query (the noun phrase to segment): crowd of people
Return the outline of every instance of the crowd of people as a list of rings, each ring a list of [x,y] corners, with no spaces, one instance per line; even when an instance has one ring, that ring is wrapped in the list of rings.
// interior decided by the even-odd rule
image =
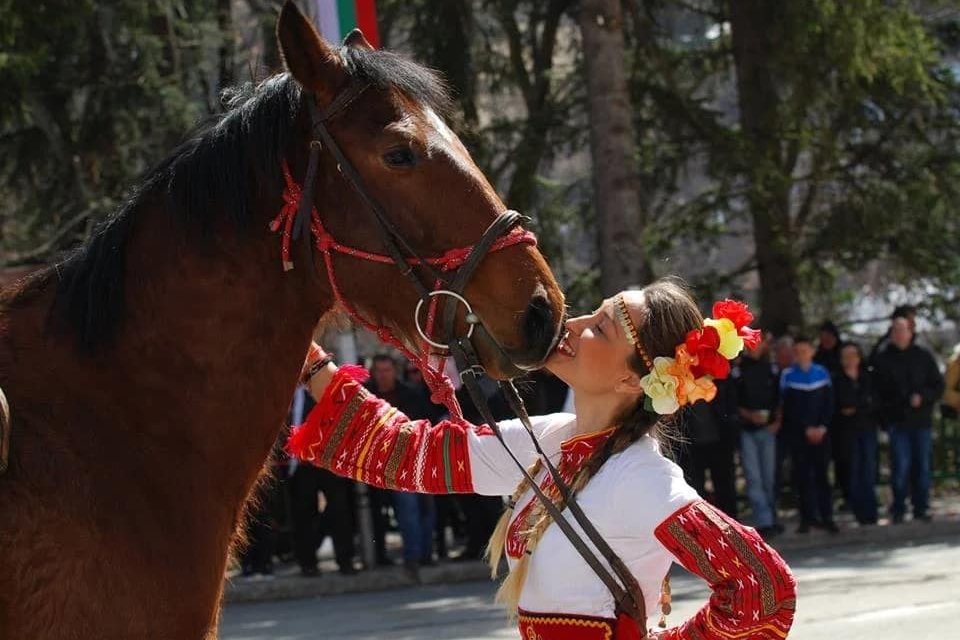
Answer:
[[[948,367],[945,379],[932,352],[916,342],[915,309],[905,305],[894,310],[888,330],[867,353],[856,341],[844,341],[833,322],[823,322],[817,337],[765,334],[762,343],[740,357],[729,380],[718,382],[718,395],[713,403],[693,407],[687,414],[685,434],[690,443],[678,445],[678,460],[692,485],[707,496],[706,475],[710,475],[710,494],[715,503],[730,514],[737,516],[736,453],[743,474],[751,522],[767,539],[784,531],[778,517],[779,498],[786,493],[794,498],[800,515],[797,533],[805,534],[815,527],[838,533],[833,507],[849,509],[860,526],[876,525],[882,514],[877,495],[879,432],[884,430],[889,437],[890,521],[896,525],[906,520],[908,500],[914,520],[929,521],[933,418],[938,404],[960,408],[960,358],[955,354]]]
[[[932,353],[915,340],[915,309],[906,306],[895,309],[887,333],[866,353],[858,342],[844,341],[833,322],[823,322],[817,336],[764,334],[764,339],[735,362],[730,379],[717,381],[717,397],[710,403],[695,403],[682,414],[673,454],[691,486],[733,517],[743,516],[766,539],[784,532],[778,513],[784,495],[793,497],[799,511],[798,534],[818,528],[837,533],[834,505],[850,510],[862,527],[877,524],[882,513],[877,499],[878,435],[882,429],[889,435],[891,502],[888,515],[894,525],[905,521],[909,499],[913,520],[929,520],[933,412],[938,404],[960,410],[960,349],[953,355],[944,378]],[[357,496],[362,490],[369,504],[376,566],[401,565],[412,573],[439,560],[479,560],[503,508],[502,499],[476,495],[432,496],[365,487],[323,469],[285,457],[279,441],[272,477],[262,485],[258,509],[249,515],[248,544],[242,560],[243,574],[272,574],[274,556],[294,558],[303,576],[318,576],[317,550],[329,535],[339,571],[347,575],[357,572]],[[382,354],[373,357],[367,388],[413,419],[442,420],[447,409],[432,403],[421,373],[415,366]],[[572,406],[565,384],[545,372],[521,386],[530,414],[553,413]],[[300,424],[314,403],[304,389],[298,389],[291,406],[290,424]],[[392,559],[385,540],[391,527],[400,532],[402,557]],[[482,423],[466,392],[457,392],[467,421]],[[489,399],[497,418],[512,417],[491,386]],[[742,474],[749,516],[738,505],[738,467]],[[448,547],[449,532],[463,544],[458,554]]]

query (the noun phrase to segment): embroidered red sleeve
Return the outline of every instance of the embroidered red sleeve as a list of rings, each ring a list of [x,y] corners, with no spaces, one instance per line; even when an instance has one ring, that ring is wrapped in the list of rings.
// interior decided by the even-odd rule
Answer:
[[[321,399],[308,415],[304,424],[293,429],[287,443],[288,454],[347,477],[382,488],[425,493],[450,493],[473,492],[470,470],[467,431],[472,428],[467,422],[446,420],[434,425],[427,420],[412,420],[385,401],[374,396],[362,386],[368,373],[361,367],[347,365],[339,369]]]
[[[735,638],[739,640],[769,640],[785,638],[792,624],[796,603],[796,582],[783,559],[752,529],[744,526],[703,501],[696,501],[678,511],[656,528],[655,535],[687,570],[707,580],[712,590],[710,601],[691,619],[677,627],[655,634],[657,640],[715,640]]]

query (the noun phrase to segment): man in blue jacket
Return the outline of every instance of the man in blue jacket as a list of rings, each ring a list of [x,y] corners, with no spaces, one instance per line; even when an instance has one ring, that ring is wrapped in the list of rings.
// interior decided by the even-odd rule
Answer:
[[[835,534],[839,530],[833,519],[832,495],[828,479],[828,466],[830,458],[828,426],[834,410],[833,392],[830,374],[823,366],[814,363],[815,348],[809,338],[797,337],[794,341],[794,365],[782,371],[780,382],[782,426],[792,460],[794,489],[799,499],[801,520],[797,533],[808,533],[811,526],[819,526]]]

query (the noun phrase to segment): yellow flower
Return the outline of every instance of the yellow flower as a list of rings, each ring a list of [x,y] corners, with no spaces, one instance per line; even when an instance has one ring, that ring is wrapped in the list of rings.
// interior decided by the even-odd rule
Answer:
[[[729,360],[737,357],[744,347],[744,342],[733,322],[727,318],[715,319],[709,318],[704,321],[705,326],[710,326],[715,328],[719,334],[720,338],[720,344],[717,350],[720,354]]]
[[[678,410],[680,406],[677,399],[677,388],[680,381],[668,372],[674,363],[674,358],[658,357],[654,360],[654,369],[641,379],[640,383],[646,395],[651,401],[655,412],[662,415],[671,414]]]

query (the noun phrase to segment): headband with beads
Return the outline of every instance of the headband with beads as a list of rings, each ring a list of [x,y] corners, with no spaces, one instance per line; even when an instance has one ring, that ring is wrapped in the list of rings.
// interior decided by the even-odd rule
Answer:
[[[627,340],[637,351],[648,370],[653,370],[653,362],[649,356],[640,339],[638,330],[628,312],[626,304],[621,292],[613,298],[613,304],[616,316],[622,327]]]

